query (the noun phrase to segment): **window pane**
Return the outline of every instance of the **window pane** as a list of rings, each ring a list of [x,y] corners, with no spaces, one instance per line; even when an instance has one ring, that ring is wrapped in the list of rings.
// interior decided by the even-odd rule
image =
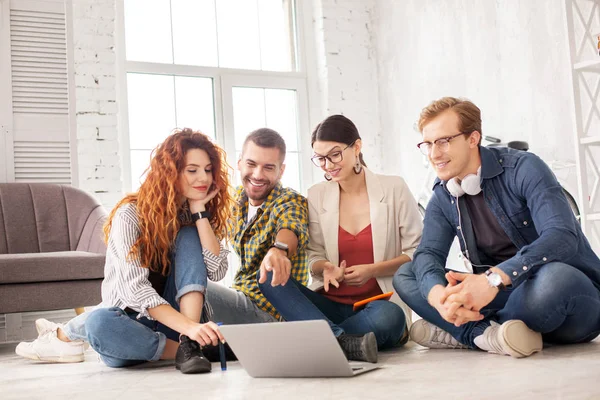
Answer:
[[[126,58],[131,61],[140,61],[164,63],[173,63],[173,58],[172,53],[171,30],[170,5],[169,0],[128,0],[124,2],[125,22]]]
[[[219,61],[219,66],[230,68],[257,69],[261,68],[260,54],[258,13],[256,1],[242,0],[221,0],[217,2],[217,18]]]
[[[237,163],[235,166],[234,164],[234,174],[233,179],[231,184],[235,187],[237,187],[241,185],[241,179],[240,172],[237,167]],[[241,157],[241,150],[235,152],[235,157],[236,163]]]
[[[213,94],[213,82],[211,78],[183,77],[175,77],[176,111],[177,127],[181,128],[188,127],[194,130],[198,130],[210,136],[215,139],[215,124]]]
[[[257,128],[268,127],[277,131],[285,140],[288,151],[298,151],[298,139],[297,102],[295,90],[233,87],[233,100],[234,122],[236,149],[240,150],[246,135]]]
[[[142,175],[150,163],[150,158],[151,150],[133,150],[130,152],[131,158],[131,175],[132,191],[137,191],[137,190],[145,178]]]
[[[282,177],[282,184],[287,187],[291,187],[298,192],[301,193],[301,183],[299,159],[299,153],[287,151],[285,163],[286,165],[284,173]]]
[[[300,163],[299,157],[298,138],[297,103],[295,90],[233,87],[232,92],[233,99],[234,129],[236,153],[236,160],[240,156],[244,139],[251,131],[263,127],[267,127],[275,130],[282,135],[286,143],[287,151],[285,164],[286,169],[282,178],[282,183],[300,192],[301,188]],[[235,185],[240,184],[239,174],[236,172]]]
[[[234,87],[232,91],[233,101],[234,125],[236,150],[241,150],[244,139],[249,133],[256,129],[266,126],[265,105],[265,90],[261,88],[248,88]]]
[[[182,64],[204,66],[218,66],[216,17],[215,0],[171,0],[173,32],[174,60],[175,64]]]
[[[292,0],[128,0],[124,2],[125,16],[125,28],[127,60],[138,61],[232,68],[280,71],[295,71],[295,26]]]
[[[260,0],[256,1],[242,0],[220,0],[216,2],[218,39],[219,66],[228,68],[255,69],[279,71],[288,71],[295,70],[294,62],[295,46],[294,24],[290,17],[289,6],[293,3],[289,0]]]
[[[296,93],[294,90],[276,89],[265,89],[266,126],[277,131],[284,139],[286,143],[286,147],[288,151],[294,151],[298,150],[298,124],[296,111],[297,111]]]
[[[292,22],[288,17],[288,9],[289,1],[281,0],[258,0],[258,14],[260,30],[261,70],[284,71],[290,71],[295,69],[292,64],[293,60],[292,56],[294,47],[294,39]]]
[[[129,126],[130,149],[152,149],[164,140],[176,126],[174,94],[174,78],[169,76],[129,73],[127,76],[128,92]]]

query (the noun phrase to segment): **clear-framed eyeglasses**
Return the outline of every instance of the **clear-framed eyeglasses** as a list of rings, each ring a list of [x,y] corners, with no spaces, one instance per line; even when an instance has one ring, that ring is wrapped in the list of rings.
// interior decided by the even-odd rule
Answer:
[[[466,132],[461,132],[455,135],[438,139],[432,142],[422,142],[416,145],[423,155],[429,155],[434,145],[442,152],[447,152],[449,148],[450,142],[453,139],[462,135],[473,133],[470,131],[464,131]]]
[[[343,159],[343,152],[350,147],[354,145],[355,141],[350,144],[340,151],[336,151],[324,156],[314,154],[311,158],[311,160],[314,165],[318,167],[324,167],[326,164],[326,160],[329,160],[333,164],[340,163]]]

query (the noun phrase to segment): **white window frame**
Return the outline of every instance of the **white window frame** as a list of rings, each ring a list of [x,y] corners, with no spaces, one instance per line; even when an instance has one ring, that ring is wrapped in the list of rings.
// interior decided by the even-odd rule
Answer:
[[[310,160],[310,151],[309,108],[307,90],[307,78],[306,65],[303,48],[303,23],[304,17],[301,8],[302,1],[296,1],[296,24],[297,46],[295,58],[298,71],[282,72],[211,67],[132,61],[127,61],[125,51],[125,14],[123,2],[117,2],[116,32],[118,45],[116,53],[118,74],[117,81],[117,95],[119,106],[120,151],[121,155],[123,190],[128,193],[132,190],[131,167],[131,151],[129,129],[127,85],[127,73],[135,73],[209,78],[213,79],[213,92],[215,119],[215,134],[217,142],[227,151],[229,164],[236,170],[235,136],[233,126],[233,107],[232,90],[233,86],[295,90],[297,95],[297,123],[299,138],[298,142],[299,164],[301,190],[304,194],[313,182],[313,178]]]
[[[297,142],[297,152],[300,154],[306,154],[306,149],[310,149],[310,143],[308,123],[308,102],[306,92],[306,82],[305,78],[246,75],[225,74],[221,78],[223,113],[223,126],[225,134],[224,140],[218,143],[222,143],[228,155],[228,162],[233,166],[237,163],[234,133],[234,127],[233,100],[232,95],[234,87],[243,87],[256,88],[294,90],[297,96],[297,120],[296,122],[299,136]],[[312,182],[310,178],[311,174],[311,164],[307,157],[299,157],[300,184],[302,193],[306,191]],[[287,143],[288,150],[291,146]]]

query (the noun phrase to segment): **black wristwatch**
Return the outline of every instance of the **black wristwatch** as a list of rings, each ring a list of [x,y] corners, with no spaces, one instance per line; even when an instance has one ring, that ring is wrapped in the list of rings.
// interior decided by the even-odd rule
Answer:
[[[275,247],[276,248],[285,251],[287,256],[289,257],[289,246],[285,243],[277,241],[275,241],[271,246],[271,248]]]
[[[205,211],[193,213],[191,214],[192,222],[195,223],[200,219],[205,218],[209,219],[210,221],[211,216],[209,211],[205,210]]]

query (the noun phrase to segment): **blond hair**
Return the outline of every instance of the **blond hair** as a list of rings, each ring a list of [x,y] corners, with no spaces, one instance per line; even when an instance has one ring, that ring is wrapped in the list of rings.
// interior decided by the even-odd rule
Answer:
[[[423,108],[419,117],[418,126],[419,131],[422,132],[424,126],[443,113],[450,110],[454,112],[459,118],[459,127],[460,132],[469,132],[477,131],[482,135],[481,120],[481,111],[476,105],[467,99],[450,97],[444,97],[430,103],[427,107]],[[481,143],[481,137],[479,143]]]

